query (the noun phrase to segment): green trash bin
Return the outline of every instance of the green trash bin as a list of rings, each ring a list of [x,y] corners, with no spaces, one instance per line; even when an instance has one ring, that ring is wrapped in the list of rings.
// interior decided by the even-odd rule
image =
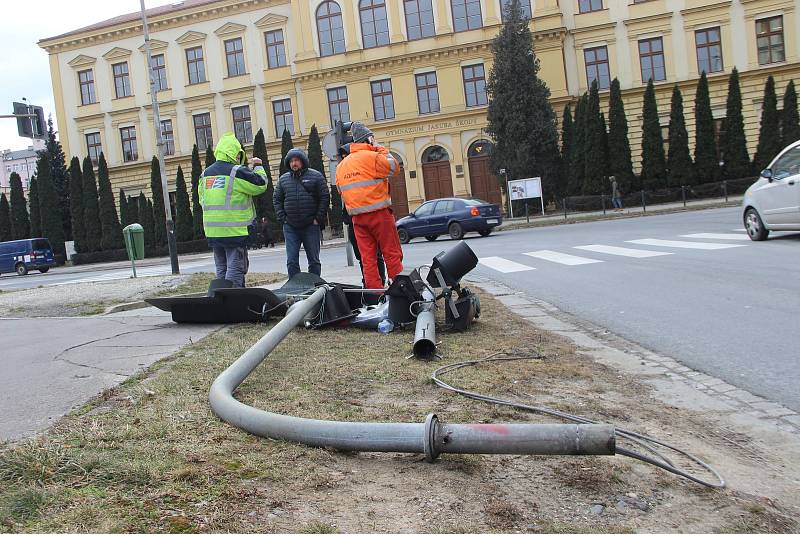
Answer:
[[[128,256],[131,261],[140,260],[144,259],[145,255],[144,246],[144,232],[143,227],[139,224],[132,224],[127,226],[123,229],[123,233]]]

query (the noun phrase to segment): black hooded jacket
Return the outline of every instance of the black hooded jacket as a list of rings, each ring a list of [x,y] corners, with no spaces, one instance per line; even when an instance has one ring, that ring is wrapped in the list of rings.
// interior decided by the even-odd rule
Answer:
[[[320,172],[309,168],[309,161],[307,155],[301,149],[293,149],[288,152],[283,162],[288,169],[290,160],[296,157],[300,158],[303,163],[303,167],[300,171],[296,172],[290,170],[280,177],[274,191],[273,201],[275,212],[279,221],[296,228],[302,228],[313,224],[315,218],[321,226],[326,219],[327,210],[330,203],[330,193],[325,178]]]

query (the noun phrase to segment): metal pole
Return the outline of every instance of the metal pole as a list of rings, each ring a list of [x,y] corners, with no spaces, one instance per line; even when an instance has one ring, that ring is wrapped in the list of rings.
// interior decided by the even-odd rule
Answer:
[[[344,233],[346,257],[347,266],[350,267],[354,266],[354,257],[353,248],[349,238],[350,238],[350,225],[342,223]],[[336,174],[338,165],[338,161],[335,159],[329,159],[329,166],[331,178],[331,182],[335,187],[336,183]],[[343,208],[344,210],[344,203],[342,199]]]
[[[546,215],[545,214],[545,207],[543,199],[543,195],[540,199],[542,212],[542,216]]]
[[[727,180],[724,180],[723,183],[723,189],[725,201],[727,204],[728,200],[728,195]]]
[[[564,213],[564,218],[566,221],[567,217],[567,209],[566,196],[562,201]]]
[[[527,198],[525,201],[525,213],[527,221],[527,223],[530,223],[529,207],[528,200]]]
[[[170,207],[169,195],[164,156],[165,148],[159,110],[155,73],[153,69],[147,18],[144,0],[140,0],[143,29],[150,82],[151,98],[153,110],[153,117],[157,143],[157,152],[161,177],[162,190],[166,221],[166,228],[172,272],[175,276],[180,273],[175,232],[175,226]]]
[[[605,195],[603,194],[601,194],[602,209],[604,216],[606,213],[606,208],[605,199]]]
[[[681,186],[682,198],[684,207],[686,207],[686,188],[685,186]]]
[[[221,419],[249,433],[273,439],[292,441],[316,447],[328,447],[343,451],[359,451],[424,453],[427,460],[432,461],[442,453],[513,454],[614,455],[616,448],[614,426],[601,424],[556,425],[520,424],[442,424],[434,414],[429,414],[424,423],[395,423],[349,422],[301,418],[269,412],[244,404],[233,396],[233,392],[270,354],[285,337],[311,313],[318,309],[328,289],[324,286],[315,291],[309,298],[292,306],[284,319],[277,324],[215,379],[209,392],[209,401],[212,411]]]
[[[645,191],[643,190],[641,190],[641,199],[643,211],[643,213],[646,213],[646,204]]]

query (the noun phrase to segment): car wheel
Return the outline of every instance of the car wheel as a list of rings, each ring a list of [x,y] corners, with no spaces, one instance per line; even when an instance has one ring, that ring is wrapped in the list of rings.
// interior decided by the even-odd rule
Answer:
[[[49,267],[43,267],[38,269],[40,273],[42,273],[43,274],[48,272],[49,271]]]
[[[425,236],[425,239],[432,242],[437,240],[439,236],[437,235],[428,235],[430,236]]]
[[[28,274],[28,270],[26,266],[22,263],[20,263],[16,265],[15,269],[18,275],[23,276]]]
[[[398,231],[398,236],[401,243],[401,244],[405,244],[409,243],[410,239],[410,236],[407,230],[403,228],[399,228]]]
[[[479,234],[483,237],[487,237],[492,233],[492,229],[490,228],[491,229],[481,230],[480,229]]]
[[[748,208],[745,213],[744,220],[745,228],[751,240],[756,241],[763,241],[769,236],[769,230],[765,228],[762,220],[757,211],[753,208]]]
[[[456,222],[452,222],[449,227],[449,233],[450,237],[454,240],[459,240],[464,238],[464,232],[462,226]]]

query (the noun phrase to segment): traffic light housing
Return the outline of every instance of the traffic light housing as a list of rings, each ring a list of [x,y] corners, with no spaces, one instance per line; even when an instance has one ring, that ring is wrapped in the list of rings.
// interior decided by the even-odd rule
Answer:
[[[33,106],[23,103],[13,102],[13,113],[16,117],[19,136],[35,139],[44,139],[47,135],[47,126],[45,121],[43,108],[39,106]]]
[[[352,143],[353,141],[352,135],[350,133],[352,122],[342,122],[337,120],[335,124],[336,138],[336,143],[337,147],[341,147],[348,144]]]

